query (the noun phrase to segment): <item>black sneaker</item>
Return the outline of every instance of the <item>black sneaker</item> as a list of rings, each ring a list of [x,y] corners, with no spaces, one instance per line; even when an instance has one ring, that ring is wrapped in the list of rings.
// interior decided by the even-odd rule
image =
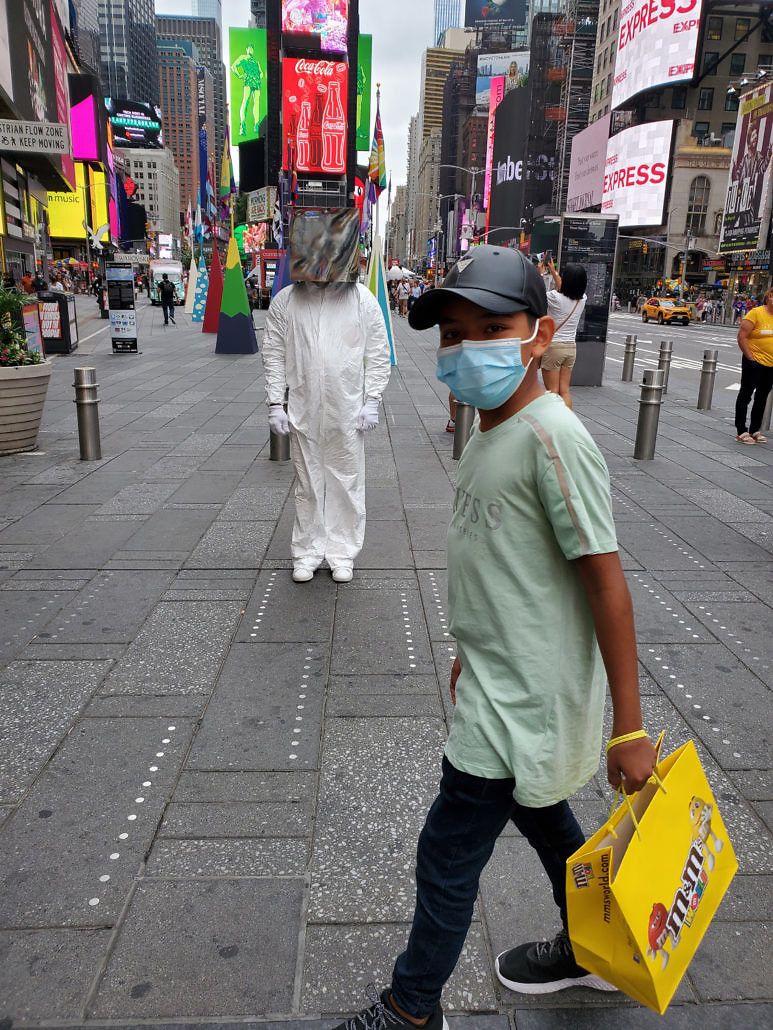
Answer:
[[[521,945],[499,955],[494,963],[499,981],[512,991],[529,994],[549,994],[569,987],[583,986],[603,991],[615,991],[617,988],[581,967],[576,962],[566,929],[561,929],[553,941],[534,942]]]
[[[396,1030],[396,1028],[411,1028],[415,1030],[416,1025],[398,1014],[390,1003],[390,989],[383,990],[379,998],[374,988],[368,991],[369,996],[373,999],[373,1004],[350,1019],[336,1026],[333,1030]],[[435,1011],[421,1027],[427,1030],[450,1030],[439,1004]]]

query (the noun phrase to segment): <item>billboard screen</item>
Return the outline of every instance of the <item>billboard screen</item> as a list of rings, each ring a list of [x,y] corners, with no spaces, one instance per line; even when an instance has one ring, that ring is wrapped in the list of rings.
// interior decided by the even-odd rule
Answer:
[[[98,161],[100,157],[99,138],[95,97],[92,95],[71,106],[70,119],[73,158],[82,161]]]
[[[570,212],[582,211],[601,204],[604,181],[604,174],[611,114],[607,114],[576,135],[572,142],[566,210]]]
[[[85,165],[78,163],[75,167],[75,188],[73,192],[48,192],[48,208],[49,232],[52,239],[85,239],[86,234],[83,224],[85,216]]]
[[[530,51],[516,51],[497,54],[482,54],[478,56],[476,87],[476,106],[488,109],[490,100],[491,78],[503,76],[505,80],[505,93],[514,88],[526,86],[528,82],[530,59]]]
[[[637,94],[662,86],[688,81],[693,78],[703,0],[630,0],[622,6],[611,103],[613,109],[625,103]]]
[[[608,141],[602,199],[602,213],[619,215],[619,227],[662,225],[666,192],[667,178],[674,123],[670,120],[642,124],[625,129]]]
[[[319,36],[322,49],[345,53],[347,49],[348,17],[348,0],[282,0],[282,31],[288,33],[296,33]]]
[[[518,235],[523,209],[524,184],[527,176],[527,147],[529,130],[530,92],[527,88],[512,91],[503,98],[496,111],[493,157],[489,205],[488,230],[493,234],[492,243],[500,242]],[[504,228],[501,234],[492,233],[499,227]]]
[[[526,25],[526,0],[465,0],[465,14],[464,23],[465,27],[484,26],[498,22],[508,21],[521,25]]]
[[[14,0],[8,4],[7,24],[13,87],[13,99],[22,119],[57,122],[56,88],[54,66],[51,57],[52,42],[50,5],[39,0]]]
[[[488,210],[491,185],[491,180],[494,154],[495,132],[495,113],[498,106],[504,98],[504,88],[505,80],[503,76],[497,76],[490,80],[491,85],[489,103],[489,110],[487,130],[486,151],[486,164],[485,169],[483,207]]]
[[[764,241],[771,215],[771,188],[770,163],[773,156],[773,85],[768,84],[744,96],[740,101],[719,249],[720,253],[751,250],[765,247]]]
[[[109,120],[112,128],[114,145],[120,148],[142,148],[161,149],[164,145],[161,111],[158,107],[129,100],[120,100],[107,97],[105,101]]]
[[[52,53],[54,69],[54,80],[55,106],[57,121],[69,126],[70,108],[69,88],[67,66],[67,55],[64,41],[55,9],[52,0],[50,12],[52,32]],[[69,153],[62,156],[62,171],[65,178],[70,185],[74,185],[75,179],[75,169],[73,156]]]
[[[372,88],[372,35],[360,35],[358,42],[357,82],[357,111],[356,134],[356,151],[369,151],[371,146],[370,131],[371,98]]]
[[[229,28],[231,117],[230,135],[233,143],[244,143],[259,138],[261,122],[266,117],[268,108],[268,87],[267,34],[265,29]]]
[[[283,61],[283,167],[288,170],[291,151],[296,171],[301,172],[343,174],[346,170],[346,142],[347,134],[346,105],[348,70],[346,63],[326,60],[292,59]]]

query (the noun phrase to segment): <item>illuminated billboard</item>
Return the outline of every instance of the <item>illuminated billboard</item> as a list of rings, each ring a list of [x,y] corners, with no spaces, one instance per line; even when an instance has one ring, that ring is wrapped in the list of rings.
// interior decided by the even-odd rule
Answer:
[[[601,204],[603,191],[605,166],[611,114],[606,114],[574,137],[572,141],[566,208],[567,212],[580,212]]]
[[[625,129],[609,140],[607,148],[602,198],[602,213],[619,215],[619,227],[642,226],[657,226],[663,224],[667,179],[674,122],[669,120],[642,124]]]
[[[358,42],[357,80],[356,142],[356,151],[369,151],[371,145],[370,132],[370,124],[372,81],[372,35],[360,35]]]
[[[229,28],[231,117],[230,135],[233,142],[243,143],[258,139],[260,132],[260,126],[268,111],[267,46],[266,29]]]
[[[64,41],[52,0],[50,13],[52,34],[52,52],[54,71],[55,109],[58,123],[69,125],[70,105],[67,65],[67,54]],[[70,186],[75,184],[75,167],[72,154],[68,153],[61,158],[63,175]]]
[[[488,110],[490,101],[491,78],[503,76],[505,80],[505,92],[528,85],[530,58],[530,51],[517,51],[494,54],[478,54],[476,89],[476,106]]]
[[[81,101],[72,105],[70,113],[70,120],[73,158],[82,161],[98,161],[100,157],[99,139],[95,96],[89,96]]]
[[[485,210],[489,208],[489,201],[495,140],[495,115],[497,107],[503,99],[505,94],[505,80],[503,76],[498,76],[491,79],[488,122],[487,129],[487,143],[483,201]]]
[[[720,253],[755,250],[764,246],[771,214],[771,183],[770,166],[773,155],[773,85],[767,84],[745,95],[740,101],[719,248]]]
[[[283,167],[288,170],[291,158],[298,172],[343,174],[346,170],[346,153],[347,123],[345,106],[347,93],[348,69],[345,63],[326,60],[293,59],[283,61]]]
[[[75,188],[73,192],[48,192],[48,207],[49,233],[52,239],[85,239],[86,233],[83,224],[85,216],[84,204],[85,174],[85,165],[76,162],[75,169]]]
[[[282,32],[319,36],[322,50],[347,51],[348,17],[348,0],[282,0]]]
[[[484,26],[507,21],[520,25],[525,25],[527,21],[526,12],[526,0],[465,0],[465,14],[464,25],[468,27]]]
[[[121,148],[142,148],[161,149],[164,145],[161,111],[158,107],[130,100],[119,100],[107,97],[105,101],[109,120],[112,128],[114,145]]]
[[[612,93],[612,108],[617,108],[638,94],[663,86],[690,81],[694,75],[703,0],[630,0],[622,6]]]

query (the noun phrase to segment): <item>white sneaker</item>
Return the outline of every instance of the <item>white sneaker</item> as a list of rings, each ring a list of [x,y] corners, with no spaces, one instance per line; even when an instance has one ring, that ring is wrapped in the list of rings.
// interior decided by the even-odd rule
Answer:
[[[350,582],[353,578],[353,568],[350,566],[340,566],[332,568],[332,577],[335,582],[340,583]]]
[[[292,580],[299,583],[312,581],[315,570],[308,566],[304,565],[299,565],[294,568],[292,574]]]

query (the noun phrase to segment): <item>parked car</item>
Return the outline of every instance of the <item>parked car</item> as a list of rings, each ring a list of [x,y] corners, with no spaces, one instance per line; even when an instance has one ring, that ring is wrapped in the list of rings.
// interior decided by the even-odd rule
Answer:
[[[651,298],[642,306],[642,322],[647,323],[649,319],[655,319],[661,326],[665,323],[669,324],[681,321],[683,325],[688,325],[690,321],[690,311],[687,306],[677,301],[665,298]]]

